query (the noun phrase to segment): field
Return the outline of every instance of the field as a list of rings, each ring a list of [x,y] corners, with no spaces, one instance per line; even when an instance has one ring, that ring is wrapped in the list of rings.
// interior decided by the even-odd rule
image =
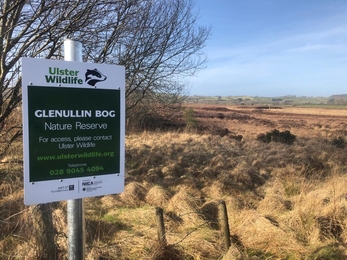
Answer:
[[[195,105],[186,105],[176,116],[179,127],[173,127],[169,130],[158,129],[139,133],[128,132],[126,138],[126,185],[124,193],[86,199],[86,259],[225,259],[347,259],[347,181],[346,128],[347,110],[337,109],[286,107],[270,107],[214,105]],[[0,170],[0,259],[46,259],[42,252],[42,241],[35,236],[37,227],[35,213],[36,207],[24,207],[23,200],[21,141],[13,144],[6,156],[1,159]],[[52,203],[55,242],[58,246],[57,259],[67,259],[66,202]],[[221,200],[225,201],[229,220],[231,248],[225,248],[219,208]],[[163,208],[167,245],[159,245],[157,237],[156,207]],[[275,131],[296,136],[294,142],[289,144],[273,136],[266,142],[261,141],[259,136],[270,136]]]

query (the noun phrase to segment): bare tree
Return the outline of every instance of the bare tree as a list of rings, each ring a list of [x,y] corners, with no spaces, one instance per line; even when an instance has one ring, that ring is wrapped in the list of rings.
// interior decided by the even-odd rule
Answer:
[[[21,102],[21,65],[20,61],[21,57],[35,57],[51,59],[57,59],[61,56],[60,53],[61,47],[65,38],[73,35],[78,28],[82,28],[87,24],[93,23],[95,19],[103,14],[93,13],[89,12],[85,7],[92,8],[98,5],[98,0],[88,1],[80,0],[76,1],[64,0],[29,1],[23,0],[2,0],[0,3],[0,45],[2,50],[0,53],[0,127],[1,133],[0,138],[1,148],[0,155],[4,152],[16,137],[20,136],[22,132],[20,120],[13,118],[15,110]]]
[[[106,31],[101,31],[97,37],[99,39],[97,48],[90,44],[85,44],[88,59],[98,62],[120,64],[126,66],[126,85],[127,115],[139,117],[138,112],[146,113],[147,104],[165,105],[176,104],[180,102],[186,89],[184,82],[185,77],[193,75],[205,64],[205,57],[201,51],[210,34],[210,29],[197,26],[197,15],[193,13],[193,0],[146,0],[144,1],[131,1],[134,3],[131,7],[119,8],[116,16],[110,15],[117,18],[114,27],[108,27]]]
[[[35,57],[51,59],[62,59],[61,49],[64,39],[71,38],[81,41],[84,46],[85,60],[99,63],[118,64],[126,66],[126,93],[127,113],[141,104],[149,103],[166,104],[178,103],[185,89],[183,82],[184,76],[193,75],[204,63],[205,59],[201,51],[211,31],[207,28],[197,26],[197,17],[193,12],[193,0],[0,0],[0,43],[2,51],[0,53],[0,140],[3,152],[16,137],[21,136],[21,126],[13,123],[13,113],[21,101],[21,57]]]

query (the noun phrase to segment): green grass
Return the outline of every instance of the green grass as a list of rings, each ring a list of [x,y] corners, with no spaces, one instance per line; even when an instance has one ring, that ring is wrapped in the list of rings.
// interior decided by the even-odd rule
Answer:
[[[346,259],[347,256],[344,253],[342,249],[341,249],[336,245],[326,245],[316,250],[309,258],[311,260],[331,260],[342,259]]]
[[[347,109],[347,105],[331,104],[298,104],[300,105],[296,105],[296,107],[309,108],[316,108],[333,109]]]

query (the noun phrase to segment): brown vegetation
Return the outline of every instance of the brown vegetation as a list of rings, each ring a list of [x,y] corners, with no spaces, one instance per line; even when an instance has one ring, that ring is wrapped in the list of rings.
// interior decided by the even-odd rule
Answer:
[[[196,106],[187,113],[177,113],[177,124],[172,124],[172,131],[147,131],[126,135],[126,186],[123,194],[86,199],[87,259],[327,259],[347,259],[347,198],[346,185],[347,155],[345,144],[347,110],[336,110],[289,108],[263,110],[259,109],[230,107]],[[38,259],[39,253],[34,245],[31,209],[23,205],[21,155],[20,142],[9,150],[0,167],[0,259]],[[59,260],[67,257],[66,202],[52,204]],[[232,245],[228,252],[224,251],[223,237],[219,229],[218,202],[224,200],[227,206]],[[282,132],[288,131],[297,137],[292,144],[277,142],[264,143],[256,140],[258,134],[272,132],[275,128]],[[155,207],[163,207],[167,245],[159,245],[156,236]]]

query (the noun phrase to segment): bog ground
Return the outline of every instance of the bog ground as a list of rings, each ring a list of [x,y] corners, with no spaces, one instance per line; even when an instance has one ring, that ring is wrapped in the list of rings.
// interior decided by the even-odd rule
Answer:
[[[86,259],[347,259],[347,223],[347,182],[346,129],[347,109],[333,109],[286,107],[274,109],[268,109],[251,106],[217,106],[195,105],[186,107],[176,114],[180,127],[164,131],[160,129],[134,133],[128,132],[126,138],[126,186],[123,194],[86,199]],[[0,164],[0,259],[44,259],[40,246],[41,240],[36,237],[35,207],[24,207],[23,199],[21,143],[19,139],[11,148]],[[67,247],[66,202],[52,203],[55,242],[58,246],[58,259],[67,259]],[[232,246],[228,251],[224,245],[218,208],[219,200],[224,200],[227,206]],[[155,207],[163,207],[167,247],[158,246]],[[292,144],[284,143],[273,135],[275,129],[280,133],[289,132],[296,137]],[[271,137],[266,143],[258,137],[262,135]]]

